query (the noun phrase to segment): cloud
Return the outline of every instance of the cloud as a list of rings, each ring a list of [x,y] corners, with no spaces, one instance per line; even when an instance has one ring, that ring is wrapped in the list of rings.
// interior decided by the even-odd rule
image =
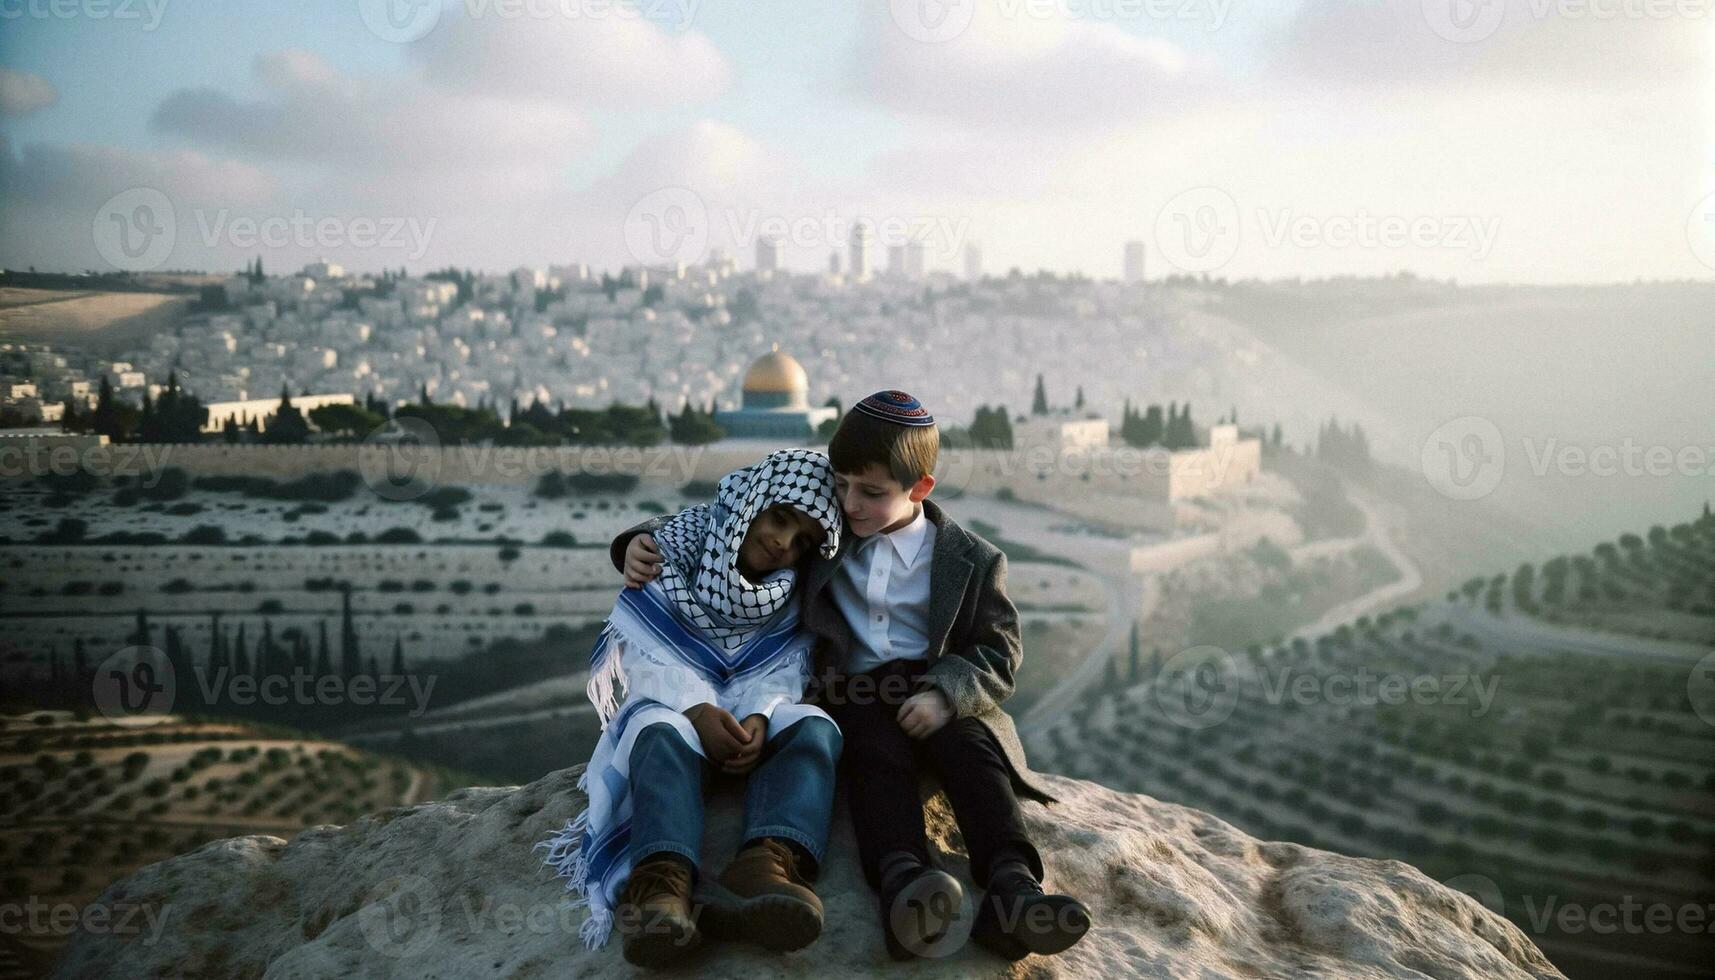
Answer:
[[[278,194],[277,181],[261,169],[235,161],[215,159],[194,150],[138,151],[108,146],[31,144],[16,151],[8,140],[0,136],[0,223],[13,233],[0,236],[0,264],[15,268],[31,265],[76,270],[107,267],[95,248],[93,225],[102,206],[117,194],[137,188],[157,189],[167,197],[179,219],[183,257],[200,262],[206,254],[194,254],[193,216],[198,209],[239,209],[264,205]]]
[[[206,148],[254,160],[318,163],[392,174],[461,170],[472,176],[494,176],[512,166],[536,167],[562,164],[588,148],[591,129],[581,113],[567,107],[538,102],[515,102],[479,95],[433,91],[413,79],[342,74],[315,53],[285,50],[257,56],[252,72],[268,96],[245,102],[215,88],[183,89],[166,97],[149,120],[156,131],[179,137]]]
[[[1501,0],[1465,7],[1464,0],[1387,0],[1358,4],[1343,0],[1310,0],[1266,46],[1272,76],[1289,82],[1377,88],[1427,82],[1535,87],[1571,85],[1586,91],[1593,87],[1632,87],[1673,79],[1692,81],[1708,68],[1708,24],[1706,18],[1632,15],[1652,8],[1642,4],[1610,0],[1574,4],[1542,0]],[[1456,10],[1472,16],[1455,18]]]
[[[442,90],[466,92],[503,100],[536,100],[588,108],[653,108],[699,104],[724,92],[731,83],[732,66],[708,39],[695,33],[672,34],[646,20],[631,17],[501,16],[491,10],[487,16],[467,16],[440,24],[435,31],[405,50],[412,63],[420,67],[426,80]]]
[[[0,115],[19,116],[53,105],[58,101],[58,92],[52,84],[41,76],[28,72],[0,66]]]
[[[893,111],[962,127],[1019,130],[1087,131],[1114,127],[1195,102],[1215,81],[1212,66],[1165,39],[1137,36],[1109,23],[1079,20],[1060,13],[1028,14],[1033,5],[975,0],[970,24],[949,39],[927,44],[904,28],[885,4],[866,4],[850,76],[856,92]]]

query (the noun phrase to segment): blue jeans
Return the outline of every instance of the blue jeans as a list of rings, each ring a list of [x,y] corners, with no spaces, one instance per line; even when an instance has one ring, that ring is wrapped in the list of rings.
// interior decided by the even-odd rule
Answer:
[[[805,876],[813,878],[825,852],[829,832],[836,767],[843,740],[836,726],[825,718],[809,717],[796,722],[765,744],[759,764],[747,777],[744,842],[768,836],[797,843],[812,858]],[[636,738],[630,758],[630,790],[633,810],[630,852],[633,867],[653,855],[668,851],[686,857],[694,867],[698,866],[704,819],[703,794],[708,777],[716,767],[686,744],[672,724],[658,723],[646,727]]]

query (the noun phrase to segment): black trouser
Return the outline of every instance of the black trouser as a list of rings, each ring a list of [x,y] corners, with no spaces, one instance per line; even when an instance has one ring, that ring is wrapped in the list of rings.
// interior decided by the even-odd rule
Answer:
[[[974,881],[985,886],[996,860],[1022,860],[1040,880],[1043,872],[1039,855],[1026,834],[1007,759],[992,733],[975,718],[956,718],[923,741],[908,737],[897,722],[898,706],[916,690],[915,680],[926,668],[924,661],[892,660],[861,678],[848,678],[824,695],[823,705],[841,728],[845,749],[840,759],[863,871],[872,888],[880,889],[880,859],[894,851],[905,851],[931,864],[919,784],[922,767],[933,766],[949,799],[970,856]]]

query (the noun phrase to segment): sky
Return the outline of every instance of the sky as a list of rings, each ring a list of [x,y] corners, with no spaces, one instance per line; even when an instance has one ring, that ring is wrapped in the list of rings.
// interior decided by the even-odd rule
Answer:
[[[758,237],[776,237],[787,268],[820,270],[863,221],[878,251],[919,239],[931,269],[962,271],[965,247],[979,247],[984,267],[1119,276],[1125,241],[1145,242],[1147,273],[1277,278],[1411,273],[1466,282],[1581,283],[1715,277],[1714,0],[877,0],[0,0],[0,266],[51,269],[237,269],[258,256],[276,273],[325,257],[356,270],[621,265],[697,259],[723,248],[749,267]]]

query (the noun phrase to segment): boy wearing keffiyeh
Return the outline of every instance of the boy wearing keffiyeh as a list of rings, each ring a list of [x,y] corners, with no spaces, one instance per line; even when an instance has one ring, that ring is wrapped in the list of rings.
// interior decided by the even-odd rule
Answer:
[[[660,575],[645,586],[622,591],[591,655],[589,690],[604,731],[579,785],[588,795],[589,808],[541,846],[590,914],[579,934],[591,949],[604,944],[617,923],[628,961],[644,966],[668,966],[699,945],[704,935],[753,941],[783,951],[813,943],[822,927],[822,905],[810,886],[826,846],[841,733],[823,710],[800,702],[809,676],[811,636],[800,628],[796,584],[798,559],[814,553],[827,560],[836,555],[843,527],[830,464],[822,453],[784,449],[721,479],[714,502],[689,508],[654,531],[661,557]],[[748,777],[744,841],[736,858],[708,890],[722,899],[692,913],[691,894],[698,875],[705,779],[714,770]]]
[[[1061,953],[1081,940],[1092,925],[1090,910],[1074,897],[1045,890],[1043,862],[1024,824],[1019,801],[1056,802],[1044,783],[1029,768],[1013,721],[1002,705],[1012,692],[1023,655],[1016,608],[1006,593],[1006,555],[930,502],[940,441],[933,415],[906,391],[884,390],[866,397],[847,412],[828,444],[847,533],[838,560],[812,561],[803,592],[804,625],[817,636],[817,702],[826,706],[842,729],[847,795],[865,877],[878,894],[885,948],[896,959],[945,956],[969,938],[1008,960]],[[928,844],[918,779],[926,769],[937,774],[954,812],[981,896],[971,910],[959,881],[937,866]],[[659,532],[659,519],[621,533],[611,555],[631,585],[650,581],[660,566],[649,536]]]

